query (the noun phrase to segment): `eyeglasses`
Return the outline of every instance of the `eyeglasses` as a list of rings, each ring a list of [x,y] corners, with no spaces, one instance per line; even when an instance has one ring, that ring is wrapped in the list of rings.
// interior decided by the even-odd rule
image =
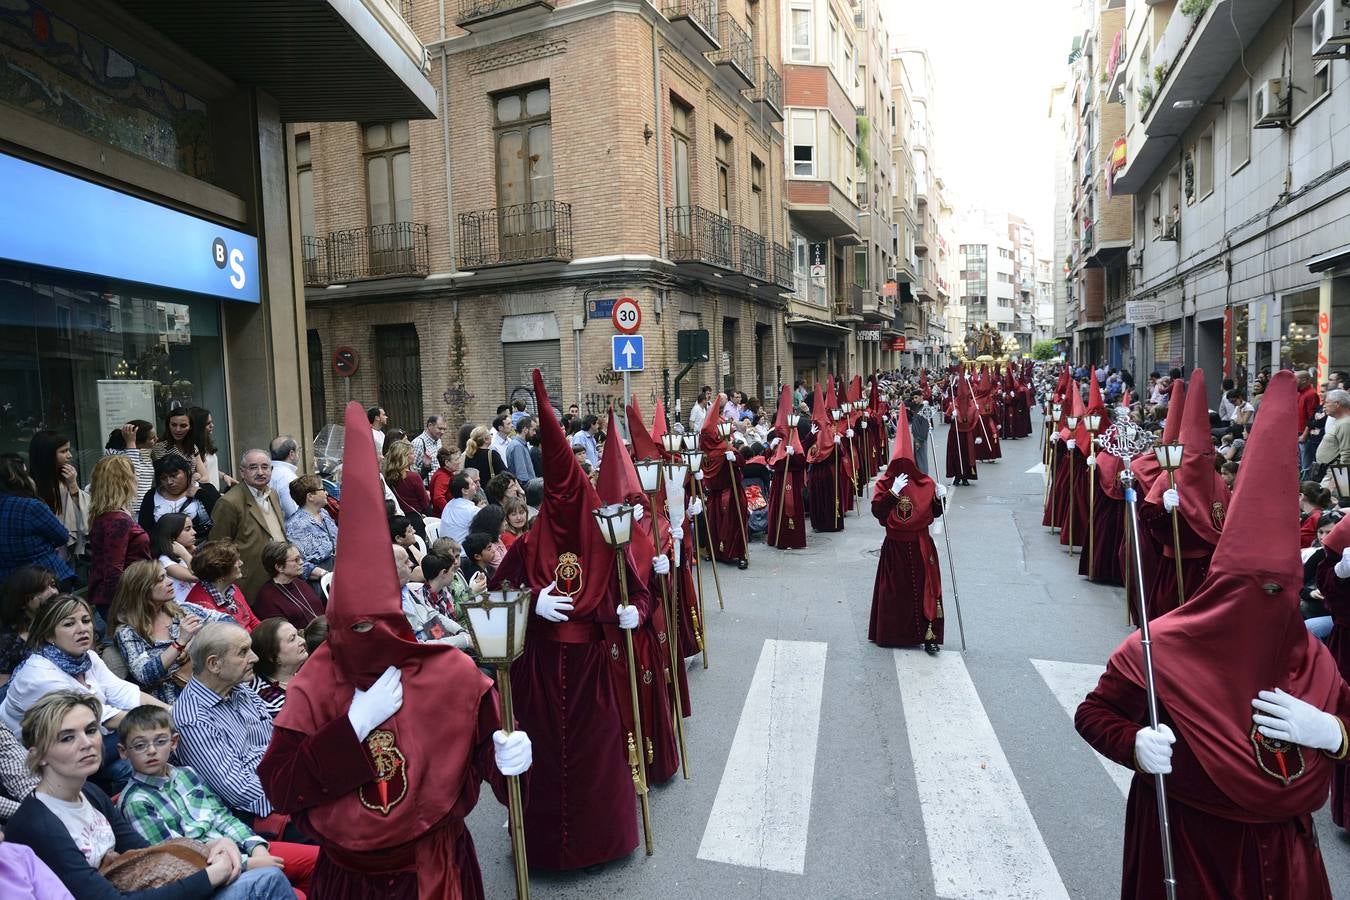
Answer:
[[[154,739],[153,742],[148,740],[139,740],[130,744],[127,749],[135,753],[144,753],[153,746],[155,749],[160,750],[170,745],[172,741],[171,737],[166,736]]]

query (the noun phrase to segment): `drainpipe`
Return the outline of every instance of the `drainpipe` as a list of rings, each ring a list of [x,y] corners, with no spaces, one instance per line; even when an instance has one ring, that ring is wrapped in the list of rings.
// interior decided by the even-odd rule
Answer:
[[[664,177],[664,143],[662,123],[663,98],[661,89],[659,35],[657,26],[652,23],[653,106],[655,137],[657,142],[656,153],[656,167],[658,210],[659,257],[663,259],[667,258],[667,231],[665,214],[666,200]]]
[[[445,192],[447,227],[447,241],[451,275],[458,273],[457,256],[457,247],[452,186],[452,175],[449,126],[450,114],[448,91],[448,68],[447,29],[445,0],[438,0],[439,45],[441,65],[441,81],[440,90],[441,104],[440,117],[442,125],[443,151],[443,162],[445,173]]]

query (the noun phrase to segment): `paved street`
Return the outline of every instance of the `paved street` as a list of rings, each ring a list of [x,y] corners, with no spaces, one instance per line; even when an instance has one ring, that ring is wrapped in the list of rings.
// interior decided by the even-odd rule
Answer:
[[[1072,729],[1072,710],[1094,683],[1108,654],[1126,633],[1123,592],[1087,584],[1076,575],[1077,557],[1070,558],[1040,525],[1041,480],[1035,439],[1004,443],[1004,461],[980,467],[979,483],[953,492],[949,520],[969,651],[961,655],[952,585],[941,537],[948,645],[940,657],[876,648],[865,639],[880,527],[867,515],[851,518],[843,535],[810,535],[808,550],[787,554],[756,545],[749,571],[720,567],[726,610],[717,612],[714,593],[708,606],[709,669],[690,669],[695,714],[688,722],[692,780],[655,789],[652,802],[656,850],[585,873],[533,873],[532,894],[540,898],[700,896],[704,897],[1107,898],[1118,896],[1126,772],[1095,755]],[[489,897],[508,897],[512,881],[504,811],[488,794],[470,819]],[[1350,893],[1350,844],[1323,814],[1318,822],[1334,891]],[[940,456],[946,429],[934,435]]]

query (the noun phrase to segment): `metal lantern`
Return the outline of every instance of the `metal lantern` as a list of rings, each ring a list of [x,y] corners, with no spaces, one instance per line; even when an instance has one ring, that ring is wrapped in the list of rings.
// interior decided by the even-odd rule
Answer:
[[[524,649],[527,622],[531,606],[532,594],[528,587],[516,588],[505,582],[500,588],[472,595],[462,602],[469,632],[480,660],[485,664],[495,666],[507,666],[520,656]]]
[[[1339,498],[1345,498],[1350,497],[1350,466],[1342,464],[1330,464],[1328,470],[1336,493]]]
[[[1079,421],[1079,417],[1070,414],[1066,419],[1067,428],[1071,431],[1075,430]]]
[[[1153,450],[1160,467],[1169,472],[1174,471],[1182,465],[1183,447],[1181,443],[1174,442],[1172,443],[1160,443],[1154,446]]]
[[[677,453],[683,448],[683,436],[672,432],[668,432],[661,436],[663,447],[667,453]]]
[[[725,439],[731,436],[734,427],[733,423],[724,421],[719,423],[716,427],[721,438]]]
[[[620,548],[630,543],[632,535],[633,507],[627,504],[610,504],[593,510],[593,516],[607,545],[614,548]]]
[[[697,450],[693,450],[684,452],[684,457],[690,473],[696,473],[701,470],[703,461],[704,452]]]
[[[666,484],[673,484],[683,486],[689,471],[688,465],[682,462],[670,461],[666,461],[661,464],[662,476]]]
[[[1063,412],[1063,408],[1061,404],[1053,404],[1051,408],[1054,422],[1058,423],[1062,417]]]
[[[791,412],[787,414],[787,425],[791,428],[796,429],[799,425],[801,417],[799,413],[795,412]]]
[[[657,459],[644,459],[633,462],[643,493],[652,494],[660,490],[661,484],[661,461]]]
[[[1101,424],[1101,415],[1092,413],[1085,416],[1083,420],[1085,426],[1089,432],[1095,433],[1100,430]]]
[[[683,435],[683,449],[685,452],[694,451],[697,446],[697,435],[691,432]]]
[[[859,427],[864,430],[866,430],[868,426],[868,421],[867,417],[862,417],[859,422]]]
[[[842,417],[843,413],[841,409],[836,408],[829,411],[832,421],[838,421]]]

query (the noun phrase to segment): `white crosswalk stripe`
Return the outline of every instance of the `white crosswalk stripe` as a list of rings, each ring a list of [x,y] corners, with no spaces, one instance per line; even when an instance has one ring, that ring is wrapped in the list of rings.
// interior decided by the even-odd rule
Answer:
[[[934,659],[920,652],[897,650],[894,654],[936,893],[943,898],[1034,898],[1042,900],[1068,899],[1068,894],[1000,744],[960,654],[946,651]]]
[[[1072,720],[1081,701],[1096,685],[1105,668],[1100,665],[1076,663],[1051,660],[1032,659],[1031,661],[1061,706]],[[1124,796],[1128,795],[1133,772],[1096,753],[1098,759]]]
[[[824,642],[765,640],[698,852],[699,859],[801,875],[805,864],[827,646]]]

